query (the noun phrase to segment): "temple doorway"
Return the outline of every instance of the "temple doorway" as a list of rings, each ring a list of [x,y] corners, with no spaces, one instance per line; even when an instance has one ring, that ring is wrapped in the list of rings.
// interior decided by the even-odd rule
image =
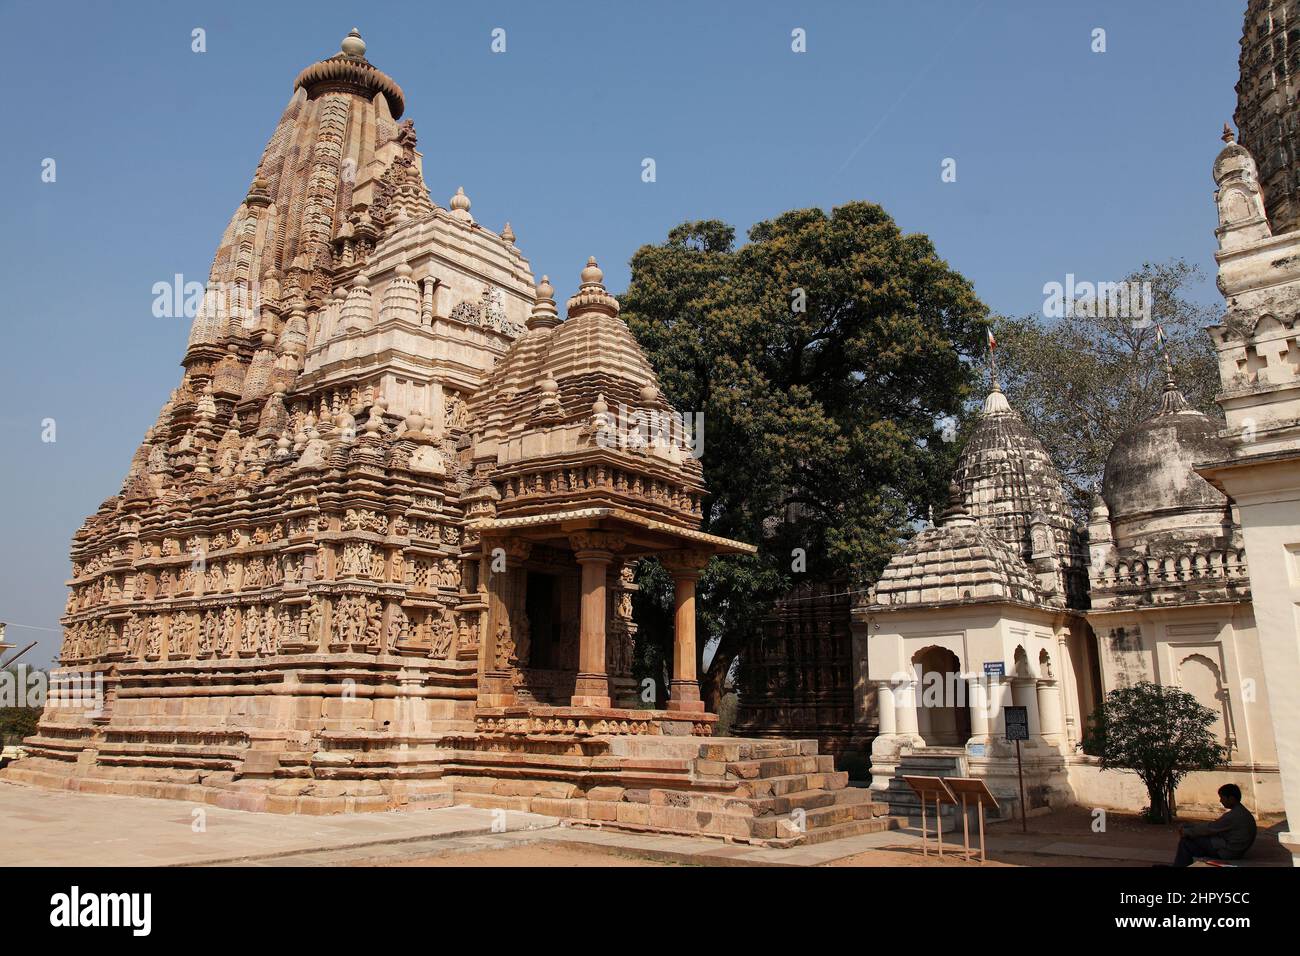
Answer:
[[[917,709],[918,731],[928,746],[963,747],[971,735],[971,724],[964,679],[961,672],[960,661],[954,653],[944,647],[932,646],[919,651],[912,657],[912,665],[918,679],[918,694]]]

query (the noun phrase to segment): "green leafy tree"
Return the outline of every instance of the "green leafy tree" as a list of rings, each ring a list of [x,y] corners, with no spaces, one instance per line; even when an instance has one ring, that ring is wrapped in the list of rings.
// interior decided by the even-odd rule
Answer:
[[[1150,316],[1123,315],[1108,302],[1097,308],[1083,308],[1066,317],[1046,319],[1042,313],[1015,318],[999,317],[995,322],[1000,380],[1009,399],[1043,443],[1065,480],[1079,515],[1085,515],[1102,476],[1105,460],[1120,434],[1154,414],[1166,379],[1165,363],[1157,344],[1156,325],[1163,328],[1176,379],[1191,405],[1211,415],[1220,416],[1214,397],[1220,385],[1213,345],[1204,328],[1218,318],[1217,306],[1199,304],[1191,298],[1195,285],[1205,278],[1198,266],[1177,260],[1156,264],[1146,263],[1125,278],[1132,289],[1150,283]]]
[[[703,467],[710,494],[704,530],[759,544],[758,556],[717,558],[700,581],[701,655],[712,646],[710,667],[699,670],[705,701],[716,708],[723,681],[775,598],[807,574],[823,580],[845,572],[858,584],[872,580],[929,505],[941,503],[954,460],[953,423],[962,413],[972,382],[970,359],[982,349],[988,313],[968,282],[939,258],[927,236],[903,234],[883,208],[867,202],[850,202],[828,213],[816,208],[790,211],[752,227],[747,244],[736,246],[734,228],[720,221],[687,222],[673,229],[663,244],[644,246],[634,255],[622,312],[659,374],[665,394],[681,412],[703,412]],[[638,638],[659,648],[637,652],[657,681],[668,659],[671,583],[648,562],[639,579]]]
[[[1174,815],[1176,786],[1189,771],[1214,769],[1226,760],[1226,752],[1210,729],[1219,717],[1214,711],[1200,704],[1194,696],[1180,689],[1144,681],[1109,692],[1091,721],[1084,745],[1085,751],[1099,757],[1102,770],[1126,770],[1136,773],[1147,787],[1150,803],[1145,813],[1151,822],[1170,823]]]

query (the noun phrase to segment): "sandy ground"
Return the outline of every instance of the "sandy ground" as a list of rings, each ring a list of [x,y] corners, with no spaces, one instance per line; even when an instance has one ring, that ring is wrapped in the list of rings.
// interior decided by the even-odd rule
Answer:
[[[941,861],[933,850],[926,857],[916,845],[882,846],[839,859],[825,865],[844,867],[1150,867],[1152,852],[1172,854],[1177,839],[1176,828],[1149,824],[1135,814],[1109,811],[1103,821],[1084,808],[1072,808],[1029,819],[1026,833],[1018,820],[990,825],[987,862],[969,861],[951,851],[962,842],[960,831],[945,835],[945,856]],[[633,856],[632,851],[614,852],[541,841],[526,845],[421,856],[376,863],[383,866],[488,867],[625,867],[677,865]],[[1260,821],[1260,834],[1250,856],[1252,860],[1286,862],[1290,856],[1277,844],[1277,834],[1284,826],[1278,818],[1266,817]],[[1106,848],[1115,854],[1111,857],[1026,852],[1053,845]],[[1186,823],[1212,818],[1209,814],[1185,814],[1180,821]],[[1125,850],[1139,851],[1134,858],[1122,858]]]
[[[647,867],[675,865],[608,853],[555,845],[532,844],[523,846],[489,850],[454,853],[406,859],[376,865],[403,867]]]

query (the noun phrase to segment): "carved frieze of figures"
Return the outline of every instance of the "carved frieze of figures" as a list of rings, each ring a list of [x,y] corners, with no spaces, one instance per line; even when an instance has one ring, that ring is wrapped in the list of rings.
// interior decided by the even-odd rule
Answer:
[[[343,552],[341,573],[343,577],[365,576],[370,574],[373,548],[369,542],[349,542],[344,545]]]
[[[157,595],[161,598],[167,598],[173,595],[174,579],[172,569],[165,569],[159,574]]]
[[[440,587],[459,590],[460,584],[460,569],[459,562],[449,558],[443,558],[440,562],[438,568],[438,583]]]
[[[443,525],[441,528],[441,536],[444,543],[451,546],[459,545],[460,535],[459,529],[452,525]]]
[[[387,520],[385,516],[368,509],[349,509],[346,513],[342,523],[343,530],[363,530],[385,535],[387,529]]]
[[[383,580],[385,576],[386,555],[382,549],[374,549],[370,561],[370,576],[379,580]]]
[[[162,546],[162,556],[166,557],[170,557],[179,555],[180,551],[179,545],[176,539],[170,538],[164,538]]]
[[[266,567],[265,560],[260,557],[253,557],[246,563],[243,583],[246,589],[260,589],[266,585]]]
[[[378,646],[381,634],[382,604],[377,600],[369,600],[363,595],[347,595],[341,599],[335,609],[334,641],[340,644],[363,644],[369,646]]]
[[[265,586],[275,586],[280,584],[283,576],[279,556],[272,555],[265,558],[264,575]]]
[[[410,525],[406,518],[402,515],[398,515],[393,519],[392,526],[392,533],[398,536],[405,536],[409,534],[410,530]]]
[[[468,410],[465,402],[460,396],[454,396],[445,402],[444,409],[444,416],[447,429],[461,431],[468,427]]]
[[[212,562],[209,566],[207,575],[206,590],[210,593],[214,593],[219,591],[225,586],[225,581],[221,562]]]

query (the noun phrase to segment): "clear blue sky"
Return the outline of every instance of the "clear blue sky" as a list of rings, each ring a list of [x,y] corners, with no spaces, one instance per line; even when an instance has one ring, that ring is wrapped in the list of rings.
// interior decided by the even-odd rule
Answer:
[[[626,286],[630,254],[685,219],[722,218],[739,230],[787,209],[865,199],[881,203],[907,231],[924,231],[994,310],[1019,314],[1041,308],[1043,283],[1066,276],[1113,281],[1146,260],[1182,256],[1212,271],[1214,215],[1210,171],[1222,123],[1233,113],[1243,0],[862,0],[858,2],[418,3],[267,2],[73,3],[0,3],[6,62],[0,170],[3,344],[0,348],[0,621],[55,629],[64,604],[70,537],[86,514],[118,490],[133,452],[178,378],[189,322],[152,317],[152,285],[179,273],[200,282],[301,68],[334,52],[349,27],[360,27],[371,60],[403,86],[434,198],[442,204],[463,183],[478,220],[495,229],[509,218],[536,274],[550,273],[562,302],[589,254],[598,256],[612,290]],[[45,665],[58,645],[55,633],[10,627],[11,640],[43,639],[27,661]],[[1106,29],[1107,53],[1090,52],[1091,30]],[[807,53],[791,52],[791,30],[807,30]],[[194,27],[206,29],[207,53],[190,52]],[[941,162],[957,159],[957,182],[941,183]],[[640,181],[644,157],[656,159],[657,183]],[[42,159],[57,160],[57,182],[41,182]],[[507,51],[491,53],[490,33],[505,28]],[[45,418],[56,419],[57,442],[40,440]]]

